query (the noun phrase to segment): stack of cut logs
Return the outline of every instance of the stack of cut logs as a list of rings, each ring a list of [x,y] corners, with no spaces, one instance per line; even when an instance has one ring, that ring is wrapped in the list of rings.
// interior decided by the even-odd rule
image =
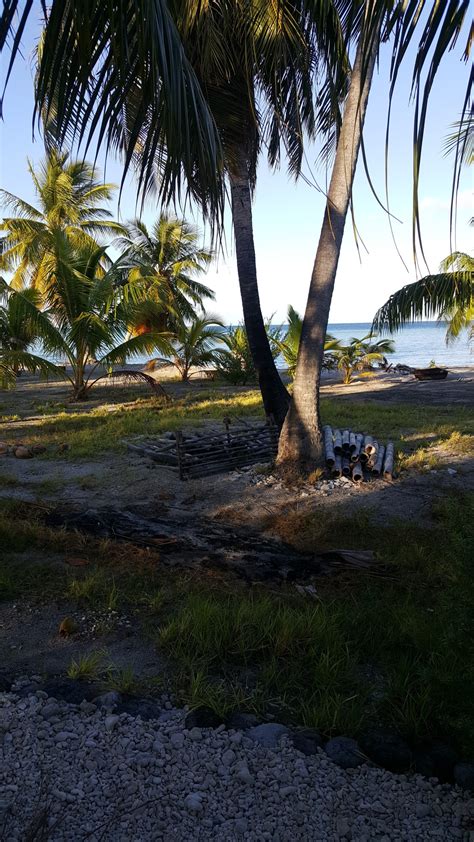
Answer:
[[[324,429],[324,444],[326,465],[332,477],[337,478],[344,476],[350,478],[356,483],[362,482],[364,478],[364,471],[374,477],[382,477],[388,480],[392,480],[394,465],[394,444],[389,441],[385,446],[369,435],[346,430],[333,429],[327,425]]]

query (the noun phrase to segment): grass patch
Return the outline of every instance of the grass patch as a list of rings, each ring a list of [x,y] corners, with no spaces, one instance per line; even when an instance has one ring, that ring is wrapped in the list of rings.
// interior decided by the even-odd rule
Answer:
[[[0,488],[10,488],[18,486],[20,484],[18,479],[12,475],[8,474],[0,474]]]
[[[45,402],[37,402],[33,404],[33,410],[38,413],[45,415],[55,415],[59,412],[65,411],[68,408],[64,402],[52,401],[47,401]]]
[[[123,694],[137,695],[145,689],[145,684],[138,679],[132,667],[117,668],[112,665],[108,667],[104,682],[104,688],[109,691],[114,690]]]
[[[453,407],[449,406],[416,404],[397,404],[377,402],[363,404],[331,398],[321,400],[323,422],[344,429],[350,427],[372,435],[382,441],[390,438],[397,448],[410,449],[433,444],[447,440],[458,434],[473,434],[474,424],[472,412],[469,407],[459,406]]]
[[[96,679],[102,671],[105,654],[103,651],[94,651],[72,659],[67,671],[68,677],[72,679],[89,680]]]
[[[220,420],[229,415],[259,415],[263,411],[259,392],[253,391],[244,391],[227,393],[213,391],[205,393],[191,394],[186,398],[168,403],[159,398],[150,398],[137,401],[130,405],[121,404],[111,407],[98,407],[90,411],[61,413],[30,425],[26,423],[22,428],[22,438],[31,445],[40,443],[54,448],[67,442],[69,449],[63,454],[64,458],[89,458],[108,451],[123,449],[122,440],[136,436],[149,436],[187,426],[192,426],[208,420]],[[14,431],[5,431],[5,441],[14,438]],[[43,458],[48,458],[47,452]]]
[[[426,472],[438,469],[442,463],[439,454],[433,452],[428,448],[421,447],[411,453],[407,453],[399,452],[397,459],[398,471],[411,470],[422,472]]]
[[[158,397],[141,398],[132,402],[100,405],[90,409],[57,413],[30,424],[26,421],[22,427],[22,438],[30,444],[42,444],[52,449],[49,454],[57,458],[57,447],[67,442],[69,448],[61,458],[90,458],[103,453],[123,448],[122,440],[139,436],[150,436],[212,420],[221,420],[226,416],[243,417],[264,415],[260,393],[254,389],[226,390],[222,388],[196,392],[191,390],[187,396],[169,403]],[[451,440],[454,447],[469,447],[468,435],[473,433],[472,414],[467,407],[452,407],[397,404],[368,403],[325,397],[321,402],[323,421],[334,426],[349,427],[370,433],[382,440],[392,439],[398,449],[410,452],[422,447]],[[5,438],[12,440],[15,436],[15,430],[5,430]],[[49,458],[47,453],[41,458]]]
[[[41,493],[47,494],[56,492],[63,488],[65,484],[64,480],[61,478],[56,478],[52,477],[41,480],[35,487],[35,490]]]
[[[474,497],[450,497],[434,509],[435,526],[428,530],[404,521],[370,531],[369,513],[354,521],[335,517],[329,522],[313,516],[295,516],[291,529],[300,547],[333,546],[333,534],[344,534],[347,547],[374,547],[383,563],[384,576],[349,575],[317,583],[319,600],[304,600],[290,592],[274,595],[261,593],[260,587],[246,594],[192,593],[159,632],[158,643],[177,666],[177,680],[182,696],[190,703],[206,703],[223,714],[238,700],[251,710],[278,709],[278,716],[319,728],[326,733],[356,733],[367,723],[379,722],[394,727],[413,741],[434,735],[455,741],[468,756],[474,752],[474,664],[472,603],[474,598]]]
[[[457,455],[468,455],[473,456],[474,452],[474,435],[464,434],[458,431],[453,431],[448,439],[440,443],[439,448],[444,451]]]
[[[118,606],[149,607],[151,612],[158,610],[162,600],[162,579],[158,575],[159,553],[150,549],[137,547],[46,526],[43,521],[47,506],[1,501],[0,506],[0,545],[2,549],[0,560],[0,600],[23,598],[33,600],[43,600],[61,597],[75,602],[79,606],[113,610]],[[68,559],[81,562],[81,567],[68,566]]]

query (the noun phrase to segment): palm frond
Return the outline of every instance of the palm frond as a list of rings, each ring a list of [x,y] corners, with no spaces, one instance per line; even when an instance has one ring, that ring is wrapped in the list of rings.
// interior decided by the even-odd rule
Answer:
[[[39,356],[26,351],[16,351],[0,349],[0,388],[14,388],[16,381],[16,375],[14,371],[24,369],[34,373],[39,373],[41,377],[46,378],[53,376],[64,378],[64,369],[50,361]]]
[[[423,318],[433,318],[455,304],[458,307],[465,309],[472,307],[474,288],[474,276],[472,272],[449,272],[426,276],[418,281],[405,286],[393,294],[383,306],[375,313],[372,328],[380,332],[385,331],[394,332],[400,329],[406,323]]]
[[[132,337],[127,339],[103,355],[98,362],[99,364],[109,366],[119,363],[123,364],[126,360],[145,354],[151,354],[158,349],[162,352],[171,355],[173,354],[173,349],[169,340],[169,334],[154,332]]]

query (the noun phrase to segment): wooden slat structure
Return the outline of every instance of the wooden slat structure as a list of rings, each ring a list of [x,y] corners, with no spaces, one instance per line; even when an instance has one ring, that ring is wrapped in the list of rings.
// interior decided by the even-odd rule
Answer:
[[[151,439],[132,442],[127,442],[128,449],[143,454],[158,463],[177,470],[181,479],[186,480],[190,478],[208,476],[268,460],[276,455],[278,446],[278,428],[270,421],[264,424],[235,427],[227,418],[224,422],[225,429],[221,432],[203,433],[187,433],[181,430]]]

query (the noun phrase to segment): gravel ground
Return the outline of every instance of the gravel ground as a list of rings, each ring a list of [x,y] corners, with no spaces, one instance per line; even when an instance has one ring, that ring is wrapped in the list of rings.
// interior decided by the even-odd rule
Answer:
[[[185,710],[164,710],[158,720],[146,721],[123,714],[118,716],[85,701],[79,707],[48,698],[41,691],[22,699],[12,694],[0,694],[0,839],[10,841],[30,839],[126,842],[213,840],[281,840],[379,840],[471,840],[474,799],[459,789],[416,777],[398,776],[366,764],[346,771],[333,764],[322,751],[307,757],[294,748],[285,733],[272,750],[250,738],[251,731],[185,729]],[[49,833],[41,836],[41,828],[31,835],[32,818],[40,825],[47,815]]]

